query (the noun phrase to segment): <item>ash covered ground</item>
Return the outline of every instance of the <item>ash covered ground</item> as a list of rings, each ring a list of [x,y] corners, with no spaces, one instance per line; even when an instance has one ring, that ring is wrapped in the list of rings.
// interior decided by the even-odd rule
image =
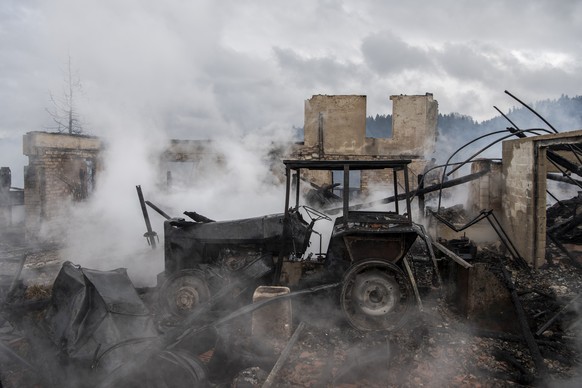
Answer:
[[[538,369],[518,327],[495,331],[467,319],[447,295],[446,287],[434,288],[429,262],[416,262],[414,266],[421,292],[423,311],[415,311],[403,328],[391,333],[361,332],[348,326],[335,302],[338,298],[332,291],[293,299],[293,331],[303,321],[305,325],[274,379],[273,387],[380,387],[453,386],[464,387],[485,386],[489,387],[522,386],[580,386],[582,379],[580,356],[582,326],[579,319],[580,302],[576,299],[582,288],[582,272],[555,247],[550,246],[548,251],[553,263],[530,273],[513,266],[510,259],[504,258],[527,316],[529,326],[533,334],[559,312],[557,319],[542,333],[535,338],[542,356],[545,370]],[[194,355],[209,366],[224,365],[220,375],[209,373],[209,386],[224,387],[261,387],[278,358],[276,354],[256,354],[245,335],[248,331],[249,318],[242,318],[218,330],[229,330],[220,352],[214,348],[207,353]],[[25,256],[25,284],[19,288],[19,298],[30,304],[45,300],[50,296],[50,285],[63,260],[57,246],[26,248],[16,239],[1,244],[2,274],[9,274],[16,262]],[[21,362],[3,350],[1,360],[0,375],[3,387],[49,387],[45,381]],[[35,349],[29,342],[29,334],[2,318],[0,337],[3,345],[35,366]],[[498,251],[481,249],[476,259],[494,269],[498,264]]]
[[[305,321],[310,323],[281,374],[281,386],[377,387],[398,386],[408,387],[425,386],[536,386],[580,386],[580,326],[576,309],[580,307],[574,302],[555,324],[536,339],[548,370],[543,375],[537,372],[529,351],[519,331],[504,332],[484,329],[465,319],[438,289],[425,290],[423,312],[416,312],[404,328],[389,334],[360,332],[343,325],[339,313],[334,318],[308,314]],[[516,284],[534,332],[555,313],[579,294],[582,283],[582,272],[571,267],[569,263],[557,260],[556,264],[527,276],[515,271],[514,275],[520,277]],[[481,260],[487,262],[492,256],[482,252]]]

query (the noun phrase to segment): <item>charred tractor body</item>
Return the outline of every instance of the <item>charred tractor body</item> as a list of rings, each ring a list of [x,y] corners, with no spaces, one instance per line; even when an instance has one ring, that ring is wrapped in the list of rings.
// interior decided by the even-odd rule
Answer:
[[[339,304],[349,323],[360,330],[394,330],[405,322],[410,308],[416,300],[420,303],[413,275],[406,257],[410,248],[419,235],[426,239],[419,226],[411,221],[408,170],[409,160],[339,161],[296,161],[288,160],[284,162],[286,170],[286,192],[284,213],[240,220],[215,222],[194,213],[186,213],[194,220],[172,219],[165,221],[165,270],[160,279],[160,293],[162,302],[170,313],[179,316],[187,316],[200,304],[232,282],[253,280],[260,284],[289,285],[299,289],[306,284],[314,287],[313,279],[322,284],[340,282]],[[359,211],[351,204],[350,171],[383,170],[383,174],[391,174],[394,183],[389,189],[397,199],[400,191],[403,205],[401,210],[398,201],[394,201],[389,211]],[[302,203],[304,191],[301,182],[308,179],[307,172],[315,170],[342,178],[336,196],[338,209],[315,209]],[[323,234],[321,226],[325,222],[334,222],[329,236]],[[290,268],[299,273],[300,282],[290,282]],[[319,251],[310,249],[310,238],[315,241],[319,240]],[[322,252],[321,240],[329,241],[328,249]],[[318,276],[303,276],[308,268]],[[333,221],[328,214],[339,214]]]

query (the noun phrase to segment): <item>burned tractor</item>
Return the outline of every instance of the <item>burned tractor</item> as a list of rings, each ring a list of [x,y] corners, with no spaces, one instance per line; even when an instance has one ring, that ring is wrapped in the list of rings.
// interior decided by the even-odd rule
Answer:
[[[339,304],[350,325],[361,330],[394,330],[406,321],[410,307],[419,299],[413,275],[406,257],[408,251],[419,235],[430,245],[422,228],[411,221],[408,172],[409,160],[337,161],[306,161],[288,160],[284,163],[286,168],[286,193],[284,213],[240,220],[216,222],[192,212],[185,212],[193,220],[169,219],[164,223],[165,245],[165,270],[159,279],[161,300],[167,311],[177,316],[188,316],[202,302],[206,301],[232,282],[254,280],[261,284],[288,285],[290,268],[299,268],[300,275],[306,275],[305,268],[310,267],[310,276],[303,276],[293,288],[326,284],[339,283]],[[406,203],[401,211],[398,200],[393,201],[393,211],[362,211],[350,203],[350,171],[385,170],[384,174],[392,172],[394,197]],[[318,209],[302,204],[303,199],[301,183],[307,170],[325,171],[331,175],[335,171],[343,172],[343,183],[339,197],[342,206],[337,209]],[[324,236],[330,243],[324,253],[321,245],[322,237],[320,222],[333,222],[330,236]],[[319,250],[309,249],[312,235],[316,245],[319,238]],[[334,220],[329,216],[340,213]]]
[[[233,371],[245,364],[244,353],[231,352],[231,347],[238,343],[238,334],[247,329],[242,317],[280,298],[303,296],[309,298],[320,292],[333,297],[350,325],[362,331],[395,330],[405,323],[415,302],[421,302],[409,261],[410,249],[420,235],[431,253],[430,244],[422,228],[411,221],[408,160],[385,161],[284,161],[286,172],[285,211],[279,214],[229,221],[214,221],[193,212],[184,213],[192,220],[170,217],[145,200],[137,188],[143,210],[147,204],[165,217],[165,271],[158,276],[158,288],[134,289],[125,270],[96,271],[65,262],[53,286],[51,299],[42,301],[43,312],[31,310],[31,336],[40,338],[39,347],[49,349],[48,357],[38,351],[39,378],[48,381],[50,386],[148,387],[169,386],[180,380],[183,386],[204,386],[205,382],[226,378],[224,360],[234,363]],[[363,204],[354,204],[359,198],[350,194],[350,171],[377,170],[384,175],[392,173],[394,197],[380,201],[382,211],[362,210]],[[318,209],[306,205],[302,182],[310,180],[309,169],[333,176],[334,171],[342,173],[343,182],[318,187],[326,190],[326,206]],[[268,298],[249,305],[247,296],[259,285],[287,285],[293,292]],[[5,304],[5,310],[17,324],[21,320],[17,304]],[[145,235],[152,244],[155,234],[144,211],[148,231]],[[204,363],[200,357],[211,350],[211,359]],[[34,365],[21,360],[25,367],[36,371]],[[255,344],[263,355],[265,343]]]
[[[305,222],[298,211],[291,211],[285,214],[277,214],[231,221],[214,221],[191,212],[187,212],[194,220],[173,219],[167,220],[164,224],[165,248],[165,270],[158,279],[161,306],[169,313],[177,317],[186,317],[201,303],[206,301],[220,290],[236,282],[240,282],[247,285],[252,282],[259,283],[273,283],[272,275],[278,258],[287,251],[286,246],[292,246],[295,254],[302,254],[308,244],[313,225]],[[285,234],[286,227],[291,231]]]

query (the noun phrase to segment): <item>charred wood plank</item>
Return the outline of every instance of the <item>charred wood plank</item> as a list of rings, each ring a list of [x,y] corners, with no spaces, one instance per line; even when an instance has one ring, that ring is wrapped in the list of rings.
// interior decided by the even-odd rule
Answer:
[[[565,221],[559,224],[553,226],[547,229],[547,232],[553,234],[558,235],[562,235],[573,229],[582,223],[582,213],[577,215],[569,218]]]
[[[474,267],[472,265],[451,251],[443,245],[436,241],[432,241],[432,245],[438,250],[454,261],[461,266],[466,269]]]
[[[522,336],[507,333],[481,329],[473,329],[472,333],[480,337],[490,338],[499,340],[513,342],[525,342]],[[555,347],[558,346],[562,346],[562,344],[556,341],[552,341],[536,339],[535,341],[538,345]]]
[[[565,176],[561,174],[548,173],[546,176],[548,180],[549,179],[552,180],[571,184],[582,187],[582,181],[574,179],[569,176]]]
[[[192,211],[185,211],[183,214],[187,216],[196,222],[207,223],[215,222],[215,220],[210,219],[204,216]]]
[[[416,283],[415,278],[409,263],[408,262],[407,257],[405,256],[402,261],[404,265],[407,274],[410,282],[412,286],[419,309],[419,311],[423,312],[423,306],[419,291]]]
[[[272,387],[275,380],[283,365],[286,361],[294,345],[297,341],[301,333],[305,326],[305,322],[301,321],[294,333],[281,353],[278,359],[266,380],[262,386],[262,388],[268,388]]]
[[[492,210],[491,210],[486,218],[492,228],[493,228],[516,262],[521,268],[527,270],[529,273],[531,270],[527,262],[519,253],[517,249],[509,237],[510,236],[506,233],[498,219],[496,217]]]
[[[540,327],[536,333],[537,337],[538,336],[542,334],[565,312],[566,312],[569,307],[581,296],[579,295],[578,295],[574,298],[564,306],[556,313],[544,324]]]
[[[433,272],[436,277],[437,282],[439,287],[443,284],[435,254],[433,249],[432,240],[430,236],[426,231],[423,225],[419,224],[413,224],[413,228],[417,229],[417,233],[424,241],[428,251],[431,260],[433,265]]]
[[[483,176],[490,171],[486,169],[475,173],[474,173],[458,178],[452,179],[442,183],[429,186],[423,188],[419,190],[413,190],[408,196],[422,195],[436,191],[442,189],[453,187],[461,184],[466,183],[479,178]],[[383,200],[383,203],[388,203],[392,202],[397,199],[393,196]],[[407,198],[407,193],[399,194],[397,200],[402,200]]]
[[[412,199],[412,197],[426,194],[443,189],[453,187],[480,178],[490,171],[486,169],[481,171],[458,178],[454,179],[438,184],[433,185],[417,190],[413,190],[408,193],[404,193],[389,197],[379,200],[350,206],[348,210],[352,211],[376,205],[381,204],[386,204],[407,199]],[[326,210],[326,213],[331,214],[338,214],[343,208],[335,208],[333,209]]]
[[[513,355],[508,352],[504,350],[497,349],[493,351],[494,357],[499,360],[504,362],[514,367],[517,371],[517,373],[508,373],[507,380],[513,381],[519,384],[530,385],[535,382],[535,378]],[[504,376],[504,373],[501,373],[500,376]]]
[[[459,232],[471,226],[484,219],[486,219],[510,253],[520,267],[529,271],[530,270],[528,265],[524,258],[520,255],[512,241],[502,227],[500,223],[491,210],[482,210],[476,217],[464,225],[458,227],[448,221],[437,212],[431,211],[431,214],[439,221],[456,232]]]
[[[544,361],[537,343],[530,329],[527,319],[525,311],[517,293],[515,286],[504,264],[500,258],[499,262],[503,277],[507,288],[510,292],[510,296],[513,303],[514,307],[522,333],[525,342],[530,352],[535,365],[538,377],[542,377],[546,375],[547,371]]]
[[[211,327],[218,327],[235,319],[250,313],[268,304],[284,299],[334,289],[341,285],[341,283],[331,283],[276,296],[246,305],[210,323],[203,323],[200,325],[208,315],[210,310],[217,301],[230,295],[234,289],[242,285],[238,280],[223,288],[223,289],[208,301],[200,306],[196,311],[183,321],[180,325],[164,335],[162,342],[167,348],[171,348],[179,344],[179,342],[188,336],[202,332]]]
[[[551,241],[553,243],[567,256],[573,266],[577,268],[582,268],[582,264],[579,263],[576,257],[573,256],[557,238],[551,233],[546,233],[547,236]]]
[[[158,207],[151,202],[146,200],[145,203],[149,206],[155,211],[167,220],[170,220],[171,218],[170,216]]]

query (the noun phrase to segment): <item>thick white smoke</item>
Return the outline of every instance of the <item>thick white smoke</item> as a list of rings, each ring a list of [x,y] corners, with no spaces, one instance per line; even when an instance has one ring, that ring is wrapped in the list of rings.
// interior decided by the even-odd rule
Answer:
[[[108,132],[104,138],[103,171],[98,172],[95,191],[87,202],[74,204],[70,210],[70,218],[67,222],[65,239],[67,246],[65,259],[87,267],[105,270],[125,266],[133,280],[140,284],[155,284],[155,275],[163,270],[163,218],[148,207],[148,211],[153,230],[158,233],[160,244],[153,252],[143,236],[146,230],[135,186],[140,184],[145,197],[173,217],[184,217],[182,211],[194,211],[216,220],[225,220],[258,216],[284,211],[284,187],[270,169],[271,161],[275,167],[281,164],[276,155],[271,157],[268,152],[290,142],[291,129],[270,127],[247,135],[241,134],[235,137],[213,139],[208,151],[199,163],[185,163],[186,169],[190,172],[169,189],[165,184],[167,164],[160,163],[161,152],[168,146],[169,142],[164,133],[151,124],[145,128],[130,122],[116,123],[117,131]]]

